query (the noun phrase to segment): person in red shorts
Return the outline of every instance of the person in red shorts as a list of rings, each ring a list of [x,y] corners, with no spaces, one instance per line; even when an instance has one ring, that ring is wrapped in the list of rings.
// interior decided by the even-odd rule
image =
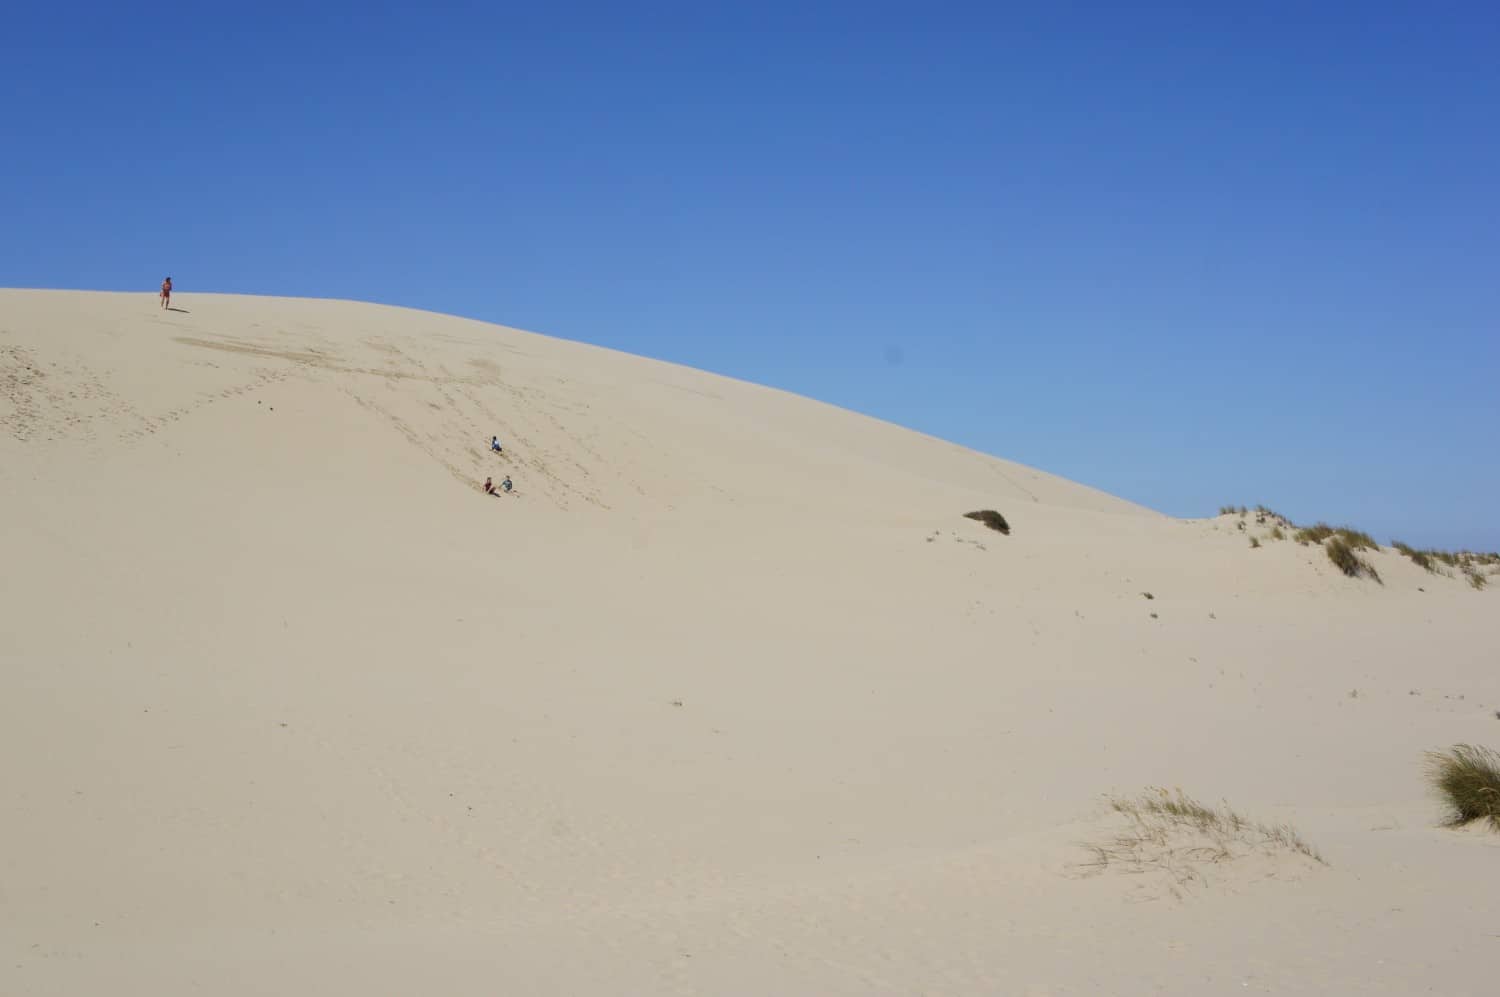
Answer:
[[[161,306],[164,310],[170,306],[170,299],[172,288],[172,279],[168,276],[162,283],[160,292]]]

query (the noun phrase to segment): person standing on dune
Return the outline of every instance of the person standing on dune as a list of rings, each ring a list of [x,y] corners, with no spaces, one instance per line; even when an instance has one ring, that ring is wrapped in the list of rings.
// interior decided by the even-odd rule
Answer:
[[[172,288],[172,281],[171,277],[167,277],[162,283],[160,292],[161,306],[164,309],[169,308]]]

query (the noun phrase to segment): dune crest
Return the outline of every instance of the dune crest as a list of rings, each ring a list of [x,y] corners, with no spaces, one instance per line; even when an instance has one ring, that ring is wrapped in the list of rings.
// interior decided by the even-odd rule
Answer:
[[[1324,553],[1228,515],[1183,522],[1031,468],[767,387],[477,321],[352,302],[191,294],[179,289],[164,312],[151,294],[0,290],[0,650],[5,849],[0,876],[0,993],[768,993],[1368,992],[1480,993],[1497,903],[1484,867],[1500,839],[1445,830],[1420,772],[1424,752],[1456,743],[1500,744],[1500,589],[1426,571],[1395,550],[1361,551],[1381,580],[1346,577]],[[1255,853],[1177,893],[1125,876],[1080,876],[1104,799],[1166,785],[1294,829],[1319,855]],[[516,484],[498,499],[479,490],[488,476]],[[993,510],[1008,533],[965,515]]]

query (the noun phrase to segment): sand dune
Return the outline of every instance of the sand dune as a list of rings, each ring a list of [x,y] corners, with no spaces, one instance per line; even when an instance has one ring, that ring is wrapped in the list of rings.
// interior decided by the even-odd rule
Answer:
[[[161,312],[150,295],[0,290],[0,737],[5,845],[0,862],[0,992],[8,994],[639,994],[1488,993],[1500,944],[1499,835],[1444,830],[1421,777],[1421,752],[1465,741],[1500,746],[1500,594],[1422,570],[1388,549],[1370,555],[1384,583],[1344,578],[1322,554],[1230,517],[1179,522],[1061,478],[786,393],[657,362],[473,321],[351,302],[178,294],[181,311]],[[1087,846],[1120,829],[1103,798],[1165,786],[1297,828],[1327,863],[1272,848],[1132,870],[1091,868]],[[960,514],[1001,510],[1013,529],[1005,537]],[[516,493],[496,500],[477,489],[486,475],[513,477]]]

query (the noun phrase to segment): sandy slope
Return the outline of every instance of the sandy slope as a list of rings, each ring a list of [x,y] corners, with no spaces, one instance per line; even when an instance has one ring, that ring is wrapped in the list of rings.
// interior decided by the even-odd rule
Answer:
[[[784,393],[655,362],[457,318],[353,303],[183,294],[167,314],[148,295],[0,291],[0,821],[0,991],[7,994],[1146,993],[1487,993],[1500,952],[1499,836],[1441,830],[1420,777],[1421,752],[1465,740],[1500,746],[1500,597],[1376,554],[1384,585],[1341,578],[1316,549],[1271,541],[1254,551],[1231,519],[1178,522],[1067,481]],[[1084,844],[1110,832],[1102,795],[1165,784],[1299,828],[1330,864],[1275,853],[1204,865],[1185,887],[1158,872],[1092,874]],[[958,514],[998,507],[1015,529],[1005,538]],[[509,473],[517,495],[485,498],[476,482]]]

